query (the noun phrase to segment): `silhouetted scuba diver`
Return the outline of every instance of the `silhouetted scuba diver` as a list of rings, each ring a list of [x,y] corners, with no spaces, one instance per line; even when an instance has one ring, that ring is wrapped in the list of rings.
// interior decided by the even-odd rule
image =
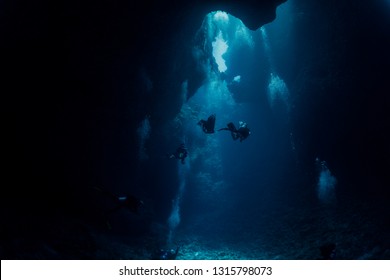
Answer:
[[[185,158],[187,157],[188,153],[184,143],[182,143],[173,154],[168,154],[169,159],[170,158],[175,158],[181,160],[181,163],[184,164],[185,162]]]
[[[136,214],[138,214],[139,209],[143,204],[144,206],[144,202],[133,195],[129,194],[128,195],[116,197],[118,203],[117,207],[111,210],[111,212],[114,212],[121,209],[127,209]]]
[[[116,206],[109,211],[108,210],[108,214],[110,214],[117,211],[122,209],[126,209],[136,214],[138,214],[139,208],[144,205],[144,202],[135,196],[130,194],[129,194],[122,196],[118,196],[107,190],[97,187],[94,188],[114,200]]]
[[[210,134],[215,132],[214,128],[215,126],[216,116],[217,115],[213,114],[208,117],[207,121],[202,119],[198,123],[202,128],[202,129],[205,133]]]
[[[110,220],[112,215],[121,210],[127,210],[137,215],[140,215],[139,210],[144,204],[144,202],[135,196],[130,194],[122,196],[118,196],[113,193],[112,192],[100,187],[91,187],[98,191],[108,198],[109,205],[106,205],[106,203],[102,202],[102,206],[104,206],[100,213],[105,222],[104,223],[107,229],[111,230],[112,226]]]
[[[217,131],[227,130],[230,131],[233,139],[234,140],[240,139],[240,143],[241,142],[247,138],[251,133],[245,122],[240,121],[239,123],[239,127],[237,130],[234,124],[232,122],[228,123],[226,128],[222,128]]]
[[[164,250],[162,249],[155,251],[151,258],[153,260],[175,260],[178,254],[179,250],[179,246],[177,246],[176,250],[172,249],[168,250]]]

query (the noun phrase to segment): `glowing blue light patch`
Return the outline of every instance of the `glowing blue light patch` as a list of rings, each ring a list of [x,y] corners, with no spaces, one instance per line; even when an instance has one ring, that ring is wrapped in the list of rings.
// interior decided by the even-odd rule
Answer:
[[[236,43],[246,45],[252,48],[254,47],[254,42],[251,34],[249,30],[242,22],[243,21],[238,20],[236,26],[234,38]]]
[[[260,28],[261,34],[262,35],[264,44],[265,50],[266,51],[268,56],[269,56],[270,50],[269,41],[267,33],[265,28],[264,26]]]
[[[325,203],[329,203],[335,200],[335,187],[337,183],[337,179],[332,175],[330,171],[327,167],[325,161],[321,161],[321,168],[318,181],[318,197],[321,202]]]
[[[233,82],[239,83],[241,81],[241,77],[239,74],[237,77],[236,75],[233,79]]]
[[[179,225],[180,221],[180,209],[179,200],[178,198],[173,201],[172,202],[172,211],[168,219],[168,222],[169,228],[173,230],[174,229]]]
[[[214,21],[227,22],[229,21],[229,17],[227,13],[222,11],[218,11],[214,13]]]
[[[269,104],[270,104],[272,108],[275,104],[276,100],[280,100],[281,101],[289,108],[289,91],[286,84],[285,83],[279,76],[271,72],[268,87],[268,96]]]
[[[228,69],[227,68],[225,61],[222,56],[226,53],[228,49],[228,45],[226,41],[224,40],[222,36],[222,32],[220,31],[214,42],[212,42],[213,53],[212,51],[212,53],[218,66],[219,73],[220,72],[224,72]]]
[[[146,152],[145,142],[149,139],[151,131],[151,127],[149,119],[149,116],[146,116],[145,118],[140,124],[137,130],[139,145],[139,156],[140,160],[146,160],[149,158]]]

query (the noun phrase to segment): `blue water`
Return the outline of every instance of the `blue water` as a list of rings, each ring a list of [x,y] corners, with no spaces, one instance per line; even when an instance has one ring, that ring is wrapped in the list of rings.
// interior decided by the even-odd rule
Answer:
[[[180,244],[185,248],[182,259],[265,259],[269,258],[284,259],[321,259],[320,248],[323,244],[334,243],[341,247],[336,258],[369,258],[385,252],[370,241],[370,245],[354,250],[347,239],[353,237],[361,242],[366,231],[365,226],[359,224],[359,219],[365,219],[367,227],[377,227],[368,217],[373,210],[367,205],[358,211],[359,201],[353,199],[354,194],[339,190],[341,184],[325,158],[320,160],[316,157],[325,151],[299,138],[305,123],[293,124],[297,106],[296,101],[304,89],[298,86],[293,74],[288,72],[291,57],[284,62],[279,59],[296,47],[291,40],[294,18],[304,17],[302,11],[294,10],[293,3],[288,3],[279,10],[278,19],[256,31],[247,30],[240,20],[222,12],[209,14],[205,19],[208,23],[203,33],[208,35],[201,44],[212,49],[208,60],[200,62],[205,72],[206,80],[193,96],[183,103],[181,110],[174,122],[188,138],[189,157],[187,162],[192,166],[182,173],[183,166],[178,167],[178,184],[168,221],[168,241],[169,245]],[[237,126],[239,121],[246,121],[252,133],[244,142],[234,141],[227,130],[205,135],[197,124],[198,120],[207,118],[212,113],[216,114],[216,129],[224,127],[231,121]],[[353,211],[369,213],[358,218]],[[282,33],[283,24],[291,24]],[[334,159],[330,156],[331,163],[337,166]],[[348,233],[348,227],[353,227],[354,231]]]
[[[196,15],[179,14],[165,6],[163,12],[173,16],[172,21],[155,8],[136,18],[129,17],[134,8],[125,1],[99,5],[93,9],[86,3],[61,9],[58,19],[40,7],[37,13],[22,6],[4,18],[3,62],[4,82],[12,91],[5,91],[3,104],[5,165],[4,195],[1,205],[0,256],[5,259],[155,259],[163,249],[166,256],[178,249],[177,259],[390,259],[389,189],[390,181],[389,94],[388,71],[390,64],[389,16],[388,1],[333,1],[289,0],[277,8],[275,20],[251,31],[236,16],[220,11],[207,14],[202,22],[177,27],[177,22],[192,21]],[[216,131],[231,122],[237,127],[241,121],[246,123],[252,134],[242,142],[233,139],[229,131]],[[197,123],[212,114],[216,115],[215,133],[205,134]],[[182,162],[176,158],[175,151],[182,142],[187,147],[188,157]],[[335,252],[324,252],[323,248],[334,248]],[[147,1],[140,6],[149,11]]]

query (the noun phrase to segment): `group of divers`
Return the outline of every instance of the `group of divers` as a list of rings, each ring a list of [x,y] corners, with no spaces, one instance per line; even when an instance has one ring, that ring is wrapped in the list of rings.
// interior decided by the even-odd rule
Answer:
[[[240,140],[240,143],[247,138],[251,133],[250,129],[248,127],[246,122],[239,121],[239,125],[237,129],[233,122],[229,122],[226,127],[221,128],[216,131],[230,131],[233,140]],[[201,119],[197,124],[202,128],[203,132],[207,134],[211,134],[215,133],[215,129],[216,115],[212,114],[205,120]],[[188,155],[187,149],[184,143],[181,143],[175,152],[167,155],[170,158],[174,158],[180,160],[183,165],[185,163],[185,159]]]
[[[109,191],[102,188],[95,188],[95,189],[114,200],[115,206],[111,209],[106,214],[110,215],[115,212],[121,209],[126,209],[135,214],[139,214],[139,209],[145,204],[142,200],[135,196],[130,194],[122,196],[118,196]],[[241,142],[247,138],[252,133],[245,122],[240,121],[237,129],[233,122],[229,122],[226,127],[221,128],[216,131],[230,131],[233,140],[238,140]],[[179,246],[175,249],[169,249],[167,250],[159,249],[152,253],[151,259],[170,260],[176,259],[179,252]],[[196,124],[201,127],[204,133],[209,134],[215,133],[216,114],[211,114],[206,121],[202,119]],[[187,149],[184,143],[181,143],[175,152],[166,155],[171,159],[178,159],[183,164],[185,164],[185,160],[188,155]]]
[[[108,211],[108,215],[121,209],[126,209],[133,213],[138,215],[140,210],[144,204],[142,200],[135,196],[130,194],[122,196],[118,196],[109,191],[99,188],[95,188],[112,198],[115,202],[115,207]],[[245,122],[240,121],[237,129],[233,122],[228,122],[227,126],[219,129],[216,131],[230,131],[233,140],[240,140],[240,142],[246,139],[252,133]],[[174,249],[157,249],[151,254],[150,258],[154,260],[175,260],[179,252],[180,246],[178,246]],[[201,119],[197,124],[201,127],[204,133],[209,134],[215,133],[216,114],[211,114],[206,121]],[[321,254],[321,259],[335,259],[336,245],[333,243],[322,244],[320,248]],[[189,155],[184,143],[181,143],[175,152],[167,155],[168,158],[173,159],[178,159],[183,164],[185,164],[185,158]]]

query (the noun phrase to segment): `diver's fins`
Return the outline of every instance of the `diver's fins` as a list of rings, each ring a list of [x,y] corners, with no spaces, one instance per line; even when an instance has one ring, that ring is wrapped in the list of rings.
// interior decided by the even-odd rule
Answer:
[[[231,122],[227,124],[227,126],[230,130],[236,132],[234,131],[238,131],[237,130],[235,126],[234,123]]]
[[[216,117],[214,113],[213,115],[209,116],[208,121],[209,125],[208,129],[209,127],[209,132],[212,133],[214,133],[215,127]]]

